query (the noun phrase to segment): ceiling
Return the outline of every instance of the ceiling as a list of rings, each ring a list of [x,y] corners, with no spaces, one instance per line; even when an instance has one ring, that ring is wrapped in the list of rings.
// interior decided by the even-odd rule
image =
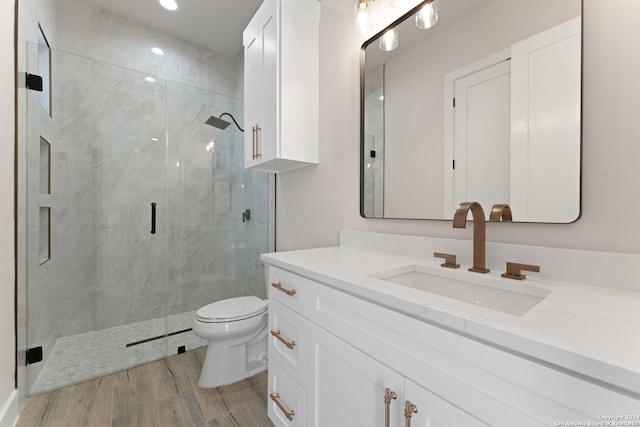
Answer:
[[[192,43],[229,56],[236,56],[242,49],[242,32],[263,0],[177,0],[179,7],[177,11],[169,11],[160,6],[157,0],[89,0],[96,6],[127,19],[147,26]]]

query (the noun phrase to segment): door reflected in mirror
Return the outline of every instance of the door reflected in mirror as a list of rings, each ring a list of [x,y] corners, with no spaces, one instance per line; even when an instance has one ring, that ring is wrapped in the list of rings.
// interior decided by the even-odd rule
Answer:
[[[524,0],[435,0],[423,2],[362,46],[361,84],[361,216],[369,218],[452,219],[456,206],[462,201],[479,201],[488,212],[493,204],[509,204],[515,222],[569,223],[580,217],[581,131],[581,0],[528,2]],[[426,29],[417,28],[416,14],[426,5],[436,5],[438,16],[436,24]],[[380,37],[394,27],[397,31],[397,47],[390,51],[380,49]]]

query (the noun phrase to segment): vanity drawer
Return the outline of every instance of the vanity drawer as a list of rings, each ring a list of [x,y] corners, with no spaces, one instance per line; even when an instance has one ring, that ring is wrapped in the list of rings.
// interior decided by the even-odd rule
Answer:
[[[276,267],[269,266],[269,298],[279,302],[305,317],[306,317],[306,311],[307,279],[301,276],[289,272]]]
[[[271,357],[269,361],[268,382],[268,393],[267,402],[269,419],[273,422],[276,427],[303,427],[305,424],[305,390],[276,362]]]
[[[306,321],[303,317],[276,301],[272,299],[269,302],[269,339],[268,354],[274,360],[300,384],[304,387],[305,382],[307,342]]]

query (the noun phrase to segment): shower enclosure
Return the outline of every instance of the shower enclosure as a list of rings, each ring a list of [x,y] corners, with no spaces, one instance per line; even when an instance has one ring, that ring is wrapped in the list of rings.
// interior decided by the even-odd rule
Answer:
[[[229,113],[242,123],[243,101],[61,51],[48,50],[51,73],[45,79],[42,91],[50,91],[49,102],[43,102],[43,93],[26,89],[26,159],[22,166],[26,169],[26,303],[26,339],[28,348],[27,385],[31,394],[54,389],[138,365],[205,344],[190,332],[194,311],[203,305],[225,298],[244,295],[266,296],[264,276],[258,254],[272,250],[273,198],[273,176],[243,170],[243,137],[239,129],[233,125],[223,130],[204,124],[209,117]],[[28,61],[43,61],[37,45],[28,45]]]

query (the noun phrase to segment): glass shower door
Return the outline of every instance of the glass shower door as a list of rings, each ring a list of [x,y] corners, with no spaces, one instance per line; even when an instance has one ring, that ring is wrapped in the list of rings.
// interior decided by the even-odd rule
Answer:
[[[42,348],[43,361],[28,365],[27,372],[31,394],[83,381],[164,357],[167,353],[167,251],[168,238],[166,96],[166,82],[159,78],[60,51],[50,51],[50,111],[43,107],[38,92],[27,90],[26,158],[27,180],[26,218],[27,238],[27,342],[30,349]],[[27,49],[30,72],[37,73],[38,61],[45,57],[31,44]]]

